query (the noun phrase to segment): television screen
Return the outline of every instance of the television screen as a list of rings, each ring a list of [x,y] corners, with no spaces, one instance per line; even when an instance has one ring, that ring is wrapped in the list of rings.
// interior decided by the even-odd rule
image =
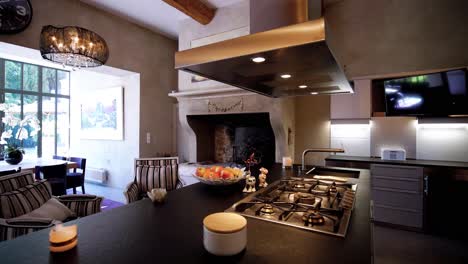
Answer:
[[[466,70],[455,70],[452,71],[387,80],[383,82],[385,91],[386,107],[387,115],[392,116],[410,115],[419,116],[438,116],[461,115],[468,114],[468,97],[466,77]]]

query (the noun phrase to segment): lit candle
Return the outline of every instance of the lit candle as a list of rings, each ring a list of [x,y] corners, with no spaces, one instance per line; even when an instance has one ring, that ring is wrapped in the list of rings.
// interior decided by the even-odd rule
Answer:
[[[292,167],[292,158],[290,157],[283,157],[282,162],[282,167],[284,168],[288,168]]]
[[[49,248],[51,252],[63,252],[69,250],[73,248],[77,245],[78,240],[77,233],[77,225],[68,226],[64,227],[64,226],[60,224],[52,228],[49,234],[49,241],[50,245]]]

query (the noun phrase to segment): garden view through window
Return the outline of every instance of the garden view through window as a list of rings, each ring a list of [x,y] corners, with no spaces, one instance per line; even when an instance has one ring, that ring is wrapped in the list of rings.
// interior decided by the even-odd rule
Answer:
[[[25,126],[28,137],[22,140],[11,138],[15,144],[24,148],[27,157],[42,157],[51,158],[54,154],[61,155],[68,155],[70,136],[69,121],[70,113],[70,72],[63,70],[57,69],[10,60],[0,58],[0,99],[2,103],[13,105],[12,109],[14,116],[21,119],[28,115],[32,115],[36,116],[40,124],[40,129],[38,133],[30,133],[34,130],[29,126]],[[2,122],[1,128],[1,132],[4,131],[5,126]],[[14,127],[12,135],[17,134]],[[1,112],[3,119],[5,113]]]

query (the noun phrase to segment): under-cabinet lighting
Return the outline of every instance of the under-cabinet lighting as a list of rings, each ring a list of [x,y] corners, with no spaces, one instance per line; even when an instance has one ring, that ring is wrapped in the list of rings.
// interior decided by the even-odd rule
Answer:
[[[312,92],[309,94],[313,95],[317,95],[319,93],[317,92]]]
[[[333,124],[332,122],[330,131],[331,133],[331,137],[334,138],[361,138],[365,139],[370,138],[370,136],[371,124]]]
[[[299,85],[298,87],[302,89],[309,87],[306,85]]]
[[[292,75],[288,74],[282,74],[280,77],[284,79],[288,79],[292,77]]]
[[[468,129],[468,124],[466,123],[424,123],[422,124],[418,124],[418,128],[429,129]]]

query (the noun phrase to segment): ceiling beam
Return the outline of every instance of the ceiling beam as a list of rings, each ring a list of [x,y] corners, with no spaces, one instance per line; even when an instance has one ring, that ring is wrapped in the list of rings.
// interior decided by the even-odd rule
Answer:
[[[195,20],[201,24],[205,25],[209,24],[215,15],[216,9],[211,8],[199,0],[163,0],[163,1],[182,12],[191,17]]]

